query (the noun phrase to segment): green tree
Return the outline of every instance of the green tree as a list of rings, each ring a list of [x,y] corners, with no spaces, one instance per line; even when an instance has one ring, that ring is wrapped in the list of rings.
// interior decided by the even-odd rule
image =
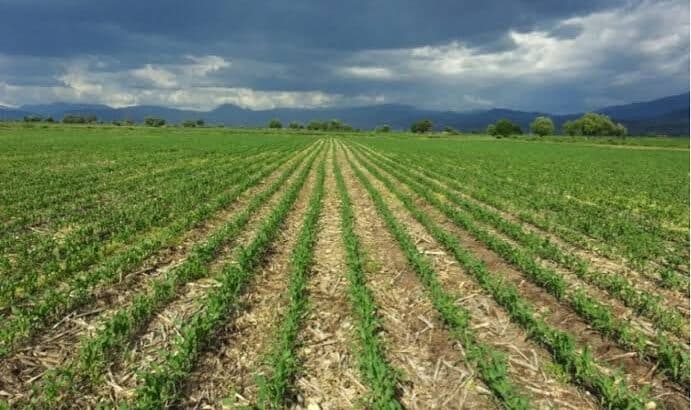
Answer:
[[[521,127],[507,119],[499,119],[494,125],[494,134],[489,134],[502,137],[508,137],[512,135],[518,135],[522,134]]]
[[[618,136],[624,138],[625,138],[628,132],[627,128],[622,124],[621,123],[617,123],[615,127],[615,134],[613,135]]]
[[[533,134],[541,136],[551,135],[554,134],[555,128],[553,121],[549,117],[543,116],[539,116],[531,123],[530,128]]]
[[[391,129],[389,125],[385,124],[375,128],[375,132],[386,133],[390,132]]]
[[[580,123],[575,120],[568,120],[562,124],[562,133],[571,136],[582,135],[582,131],[580,128]]]
[[[601,114],[589,112],[577,119],[565,122],[562,126],[562,131],[566,134],[572,136],[578,135],[589,136],[625,136],[627,131],[625,126],[619,123],[615,124],[608,116]]]
[[[283,126],[281,122],[277,119],[271,119],[268,124],[268,128],[277,129],[281,129]]]
[[[192,127],[196,127],[197,125],[196,121],[191,120],[187,120],[182,123],[183,128],[184,127],[190,128]]]
[[[486,129],[486,133],[491,136],[496,136],[497,134],[496,132],[496,128],[495,124],[489,124]]]
[[[162,127],[166,122],[165,120],[161,118],[151,117],[147,117],[144,121],[145,125],[155,127]]]
[[[324,127],[322,122],[321,121],[313,120],[308,123],[307,128],[309,130],[322,130]]]
[[[295,121],[291,121],[288,126],[291,129],[298,129],[302,128],[302,125]]]
[[[339,120],[337,119],[333,119],[325,123],[326,125],[326,130],[334,131],[341,130],[344,128],[344,124]]]
[[[422,119],[424,120],[420,120],[413,123],[410,128],[411,132],[416,133],[425,133],[430,132],[433,128],[433,122],[428,119]]]

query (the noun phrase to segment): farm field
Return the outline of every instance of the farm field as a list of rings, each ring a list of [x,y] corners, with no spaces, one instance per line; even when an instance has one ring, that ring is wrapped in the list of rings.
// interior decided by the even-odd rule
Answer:
[[[591,141],[560,143],[476,137],[414,137],[405,134],[319,133],[246,130],[59,126],[41,127],[0,126],[0,408],[128,408],[463,409],[689,409],[689,143],[632,141],[627,147]]]

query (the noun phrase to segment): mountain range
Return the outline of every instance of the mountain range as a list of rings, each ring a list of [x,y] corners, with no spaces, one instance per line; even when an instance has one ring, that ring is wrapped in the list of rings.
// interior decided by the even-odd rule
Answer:
[[[290,121],[306,123],[312,120],[338,119],[358,128],[369,129],[386,123],[394,129],[407,129],[412,122],[423,118],[430,119],[438,130],[448,126],[467,132],[484,130],[488,124],[504,117],[518,124],[525,130],[536,116],[545,115],[551,117],[559,128],[565,121],[579,117],[582,113],[561,115],[539,112],[529,112],[500,108],[459,112],[426,110],[406,105],[388,104],[339,108],[249,110],[228,103],[209,111],[196,111],[156,106],[134,106],[119,108],[96,104],[58,103],[27,105],[16,108],[0,106],[0,120],[18,120],[28,115],[50,116],[57,120],[69,114],[84,115],[94,115],[102,121],[130,120],[141,123],[146,117],[160,117],[171,123],[178,123],[187,120],[203,119],[206,123],[253,127],[266,125],[270,119],[278,119],[286,123]],[[656,134],[661,135],[689,136],[689,92],[650,101],[601,108],[595,111],[609,116],[615,121],[623,123],[632,135]]]

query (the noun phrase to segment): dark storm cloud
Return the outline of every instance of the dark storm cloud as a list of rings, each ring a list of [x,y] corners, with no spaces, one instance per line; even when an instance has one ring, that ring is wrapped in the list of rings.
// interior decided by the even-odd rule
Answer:
[[[276,45],[286,51],[293,48],[306,51],[317,49],[347,51],[368,49],[412,47],[461,39],[474,45],[482,45],[503,37],[507,29],[528,30],[547,24],[554,20],[615,6],[618,2],[578,1],[557,2],[551,1],[440,1],[428,2],[404,0],[310,1],[240,1],[212,0],[196,2],[179,0],[117,1],[57,0],[35,1],[0,1],[4,18],[0,30],[0,51],[8,53],[29,53],[33,55],[67,55],[75,53],[114,53],[150,48],[156,54],[156,46],[212,51],[218,48],[236,49],[243,48],[250,54],[270,54]],[[150,42],[140,42],[151,35]]]
[[[664,2],[598,1],[414,1],[410,0],[302,1],[245,1],[211,0],[194,2],[177,0],[134,1],[38,0],[0,0],[0,103],[20,104],[32,99],[96,100],[111,104],[154,103],[205,108],[213,103],[236,102],[259,108],[271,106],[273,99],[280,105],[350,104],[385,101],[454,109],[475,108],[489,103],[520,108],[578,110],[611,94],[616,101],[642,96],[634,79],[661,76],[659,92],[678,92],[688,84],[688,36],[679,40],[673,35],[688,29],[688,4],[680,0]],[[560,58],[590,60],[585,68],[578,64],[563,64]],[[668,19],[667,12],[676,19],[674,28],[659,23]],[[646,40],[665,43],[660,47],[640,45]],[[616,25],[627,18],[630,22],[627,29]],[[559,102],[545,103],[545,97]]]

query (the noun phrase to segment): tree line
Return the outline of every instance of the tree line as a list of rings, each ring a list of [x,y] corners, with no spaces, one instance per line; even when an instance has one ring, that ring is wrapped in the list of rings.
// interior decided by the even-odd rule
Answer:
[[[627,134],[627,129],[623,124],[612,121],[607,115],[595,113],[586,113],[582,117],[572,120],[564,122],[562,126],[562,134],[572,136],[608,136],[625,137]],[[499,137],[506,137],[523,134],[522,128],[517,124],[507,119],[501,119],[493,123],[488,125],[485,131],[488,135]],[[556,129],[555,125],[552,119],[546,116],[538,116],[530,124],[529,129],[532,134],[540,136],[555,135]],[[414,122],[410,127],[410,131],[414,133],[424,133],[431,132],[435,126],[431,121],[427,119]],[[451,127],[445,127],[444,132],[452,134],[460,133]]]
[[[627,129],[623,124],[612,121],[607,115],[595,113],[587,113],[579,118],[562,123],[561,133],[570,136],[607,136],[626,137]],[[323,121],[319,120],[313,120],[304,125],[295,121],[291,121],[286,128],[294,130],[304,129],[314,131],[360,131],[350,125],[337,119]],[[497,137],[506,137],[523,134],[522,128],[517,124],[507,119],[501,119],[489,125],[485,130],[486,134]],[[530,133],[540,136],[555,135],[557,129],[552,119],[545,116],[537,116],[529,126]],[[94,115],[67,114],[62,118],[62,123],[69,124],[88,124],[99,123],[98,118]],[[434,128],[433,122],[428,119],[422,119],[411,123],[410,132],[421,134],[432,132]],[[145,117],[143,124],[152,127],[161,127],[166,125],[166,119],[154,117]],[[44,117],[32,115],[23,117],[24,122],[46,122],[50,123],[59,122],[50,117]],[[186,120],[179,124],[183,127],[189,128],[205,126],[204,119]],[[271,129],[281,129],[285,127],[279,119],[271,119],[266,126]],[[380,133],[387,133],[392,130],[389,125],[385,124],[375,127],[374,131]],[[112,121],[112,125],[134,125],[134,121],[128,120]],[[448,126],[442,130],[447,134],[461,134],[458,130]]]

